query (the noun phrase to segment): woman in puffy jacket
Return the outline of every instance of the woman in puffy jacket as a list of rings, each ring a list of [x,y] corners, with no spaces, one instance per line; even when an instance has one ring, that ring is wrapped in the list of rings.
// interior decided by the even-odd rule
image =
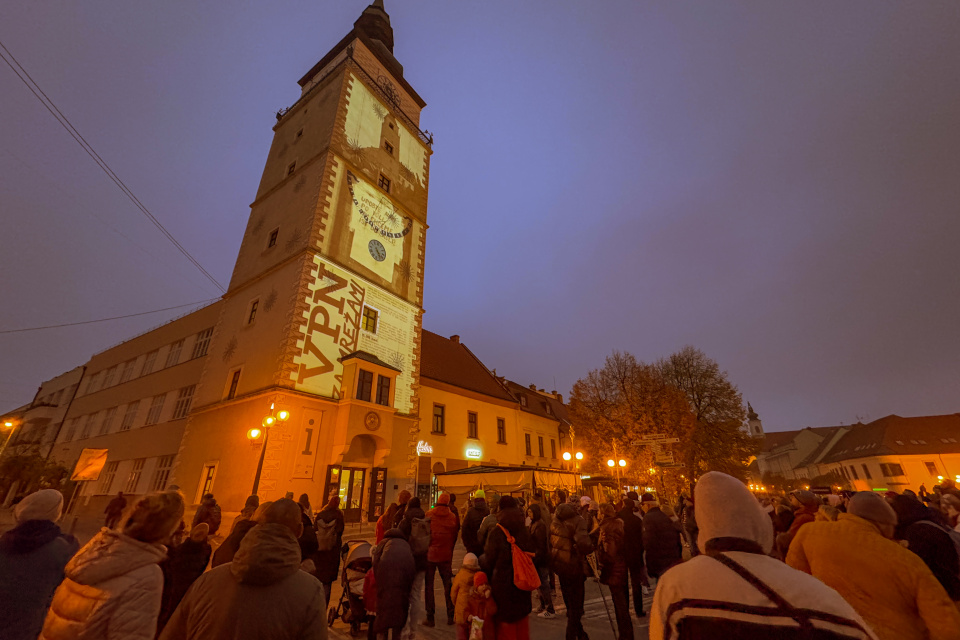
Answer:
[[[601,567],[599,581],[609,587],[614,606],[618,629],[618,637],[623,640],[633,640],[634,636],[633,624],[629,611],[628,571],[625,556],[625,543],[624,522],[617,517],[613,504],[605,503],[600,510],[600,529],[598,549],[598,557]]]
[[[167,555],[164,543],[176,531],[184,514],[183,496],[177,490],[147,494],[128,508],[115,529],[104,528],[70,560],[65,569],[65,579],[56,590],[39,640],[83,640],[90,639],[121,640],[152,640],[155,636],[163,589],[163,574],[159,564]]]

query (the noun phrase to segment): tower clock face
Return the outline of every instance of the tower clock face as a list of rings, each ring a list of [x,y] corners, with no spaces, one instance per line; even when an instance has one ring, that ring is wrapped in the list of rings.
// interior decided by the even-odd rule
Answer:
[[[388,281],[392,281],[394,277],[394,268],[404,262],[404,249],[406,236],[413,230],[413,219],[402,212],[384,192],[348,170],[345,174],[352,206],[350,225],[353,235],[353,239],[350,256]]]

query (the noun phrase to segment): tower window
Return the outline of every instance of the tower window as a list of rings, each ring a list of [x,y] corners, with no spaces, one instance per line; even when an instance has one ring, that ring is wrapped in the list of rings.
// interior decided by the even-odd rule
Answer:
[[[276,246],[279,232],[279,227],[270,232],[268,243],[268,248],[272,248],[272,247]]]
[[[295,170],[296,166],[296,162],[293,162],[288,166],[286,175],[289,176],[293,174]]]
[[[478,439],[478,417],[477,413],[473,412],[468,412],[468,432],[467,437],[469,438]]]
[[[506,434],[505,419],[497,417],[497,443],[506,444]]]
[[[226,399],[228,400],[233,399],[236,395],[241,374],[241,369],[237,369],[232,373]]]
[[[363,309],[362,324],[363,330],[373,333],[377,333],[378,316],[378,312],[377,310],[365,305]]]
[[[379,174],[378,186],[388,193],[390,192],[391,181],[382,174]]]
[[[359,400],[370,402],[372,397],[373,376],[372,372],[360,369],[358,375],[357,398]]]
[[[250,309],[247,322],[248,325],[253,324],[256,318],[259,304],[259,299],[256,299],[250,303]]]
[[[393,155],[394,149],[394,147],[388,141],[384,141],[384,148],[387,152],[389,154]]]
[[[432,432],[435,434],[445,434],[445,406],[434,403]]]
[[[389,398],[390,396],[390,387],[391,381],[389,377],[381,375],[378,378],[376,398],[376,403],[385,406],[390,406]]]

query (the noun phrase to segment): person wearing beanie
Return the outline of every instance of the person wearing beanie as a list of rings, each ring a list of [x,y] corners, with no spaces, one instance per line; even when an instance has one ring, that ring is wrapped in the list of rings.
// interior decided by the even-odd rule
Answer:
[[[660,579],[652,604],[649,632],[649,638],[784,638],[807,637],[867,640],[876,637],[853,608],[833,590],[814,578],[794,569],[769,556],[774,540],[773,524],[761,505],[741,481],[721,472],[708,472],[699,479],[694,493],[699,529],[698,544],[701,554],[668,570]],[[800,619],[807,625],[806,634],[800,633]]]
[[[467,510],[462,520],[461,538],[463,545],[467,551],[478,556],[483,554],[483,545],[479,538],[479,529],[484,519],[490,514],[490,510],[486,502],[484,491],[480,490],[475,492],[472,506]]]
[[[658,579],[666,570],[682,561],[682,546],[680,525],[671,520],[669,516],[662,511],[656,497],[651,493],[644,493],[641,499],[641,507],[645,514],[642,523],[642,532],[646,561],[646,566],[649,577]]]
[[[863,618],[881,640],[960,640],[960,614],[942,586],[921,558],[893,540],[897,522],[897,514],[883,497],[873,492],[859,492],[850,499],[846,513],[841,513],[835,522],[815,522],[802,526],[791,544],[786,559],[787,565],[810,574],[838,592]]]
[[[488,583],[487,575],[481,571],[477,571],[474,575],[474,582],[468,593],[468,603],[465,617],[468,623],[467,630],[467,635],[461,637],[458,630],[458,640],[466,640],[469,636],[469,629],[474,626],[481,626],[481,639],[486,640],[494,640],[495,634],[494,617],[496,613],[496,605],[492,597],[491,587]]]
[[[14,511],[15,527],[0,536],[0,627],[3,637],[12,640],[35,640],[41,629],[54,592],[63,579],[65,565],[80,547],[74,536],[62,533],[57,523],[61,516],[63,496],[55,489],[44,489],[31,494],[18,503]]]
[[[164,578],[159,563],[167,557],[166,544],[181,522],[184,512],[184,497],[176,490],[146,494],[128,507],[114,529],[103,528],[66,564],[64,580],[56,590],[39,637],[40,640],[60,640],[76,638],[90,638],[152,640],[156,635],[158,615],[160,611]]]
[[[467,552],[464,557],[462,564],[453,580],[451,591],[451,598],[455,604],[454,609],[454,621],[457,627],[457,639],[462,640],[469,637],[469,622],[467,618],[467,611],[471,589],[474,585],[475,574],[480,570],[478,558],[475,554]]]
[[[425,586],[426,626],[434,626],[436,608],[434,586],[435,573],[439,572],[445,600],[445,608],[448,625],[454,625],[454,605],[451,597],[453,549],[456,543],[459,532],[459,520],[449,508],[451,494],[442,492],[437,501],[437,505],[426,514],[430,522],[431,538],[427,558],[425,577]]]

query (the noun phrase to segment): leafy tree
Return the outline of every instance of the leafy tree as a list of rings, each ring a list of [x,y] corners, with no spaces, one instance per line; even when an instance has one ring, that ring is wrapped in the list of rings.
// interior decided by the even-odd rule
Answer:
[[[721,370],[716,362],[694,347],[688,346],[657,363],[656,368],[667,382],[684,394],[694,417],[695,425],[692,433],[691,444],[687,451],[687,464],[694,478],[710,470],[720,471],[744,479],[749,458],[759,452],[761,443],[759,439],[751,437],[744,428],[746,412],[741,395],[736,386],[730,382],[726,372]]]

